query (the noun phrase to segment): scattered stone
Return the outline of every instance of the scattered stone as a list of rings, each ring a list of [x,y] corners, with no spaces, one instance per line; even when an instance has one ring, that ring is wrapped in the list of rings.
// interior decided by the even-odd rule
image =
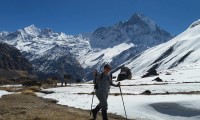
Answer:
[[[146,90],[142,93],[140,94],[147,95],[151,95],[151,91],[150,90]]]
[[[143,78],[148,77],[155,76],[159,75],[155,69],[151,70],[149,70],[146,74],[141,77]]]
[[[158,77],[153,80],[151,81],[162,82],[164,81],[160,78]]]
[[[42,93],[47,94],[51,94],[56,92],[53,91],[39,91]]]
[[[170,94],[168,91],[164,94]]]

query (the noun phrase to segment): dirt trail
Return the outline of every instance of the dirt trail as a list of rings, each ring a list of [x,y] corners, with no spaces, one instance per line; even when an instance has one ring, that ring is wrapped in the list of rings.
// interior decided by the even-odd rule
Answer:
[[[89,112],[84,110],[72,108],[65,106],[57,105],[54,100],[45,99],[30,95],[20,94],[13,94],[11,95],[7,95],[0,98],[0,120],[88,120],[90,119]],[[109,114],[109,120],[125,120],[125,119],[119,116],[111,114]],[[101,115],[99,114],[97,120],[101,120]]]

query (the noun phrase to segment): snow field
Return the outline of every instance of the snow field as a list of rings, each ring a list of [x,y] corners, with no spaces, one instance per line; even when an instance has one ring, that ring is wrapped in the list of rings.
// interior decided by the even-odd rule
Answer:
[[[200,81],[198,73],[200,72],[199,65],[187,65],[189,66],[182,67],[178,69],[173,69],[161,72],[159,76],[165,82],[159,82],[151,81],[157,77],[142,78],[135,76],[134,80],[126,80],[121,82],[123,95],[127,112],[128,118],[132,119],[141,120],[199,120],[200,116],[200,94],[188,94],[154,95],[139,95],[146,90],[150,90],[153,94],[158,92],[159,94],[169,92],[187,92],[196,91],[200,92]],[[72,107],[79,108],[87,110],[90,110],[90,108],[92,97],[91,93],[93,90],[93,85],[88,83],[86,84],[77,84],[79,85],[72,84],[72,86],[47,89],[45,90],[52,91],[56,92],[52,94],[47,94],[47,95],[39,93],[37,94],[41,97],[54,99],[58,101],[58,104],[71,106]],[[108,102],[108,112],[124,116],[124,112],[121,97],[120,95],[116,96],[112,95],[109,95]],[[111,87],[110,93],[115,93],[120,94],[119,88],[115,87]],[[197,111],[197,116],[194,112],[190,117],[187,112],[193,110]],[[95,96],[93,107],[99,103]],[[177,115],[173,115],[170,111],[173,111],[174,109]],[[156,108],[153,107],[152,108],[152,104],[156,104]],[[137,95],[126,95],[126,93],[133,94]],[[164,75],[168,72],[172,75]],[[157,110],[158,107],[161,106],[161,109]],[[168,84],[162,84],[166,82]],[[185,114],[186,116],[181,115]],[[147,85],[140,85],[145,84]],[[166,104],[168,105],[161,105]]]

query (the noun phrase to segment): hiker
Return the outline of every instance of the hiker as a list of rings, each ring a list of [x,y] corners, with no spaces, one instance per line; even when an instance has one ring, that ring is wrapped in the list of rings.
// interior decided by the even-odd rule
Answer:
[[[70,76],[72,75],[64,74],[62,85],[62,87],[64,82],[65,86],[67,86],[67,82],[68,83],[72,84],[71,83],[70,81],[72,77]]]
[[[111,86],[119,87],[120,85],[120,83],[116,84],[118,85],[113,84],[111,75],[109,74],[111,70],[111,66],[108,64],[107,63],[104,67],[104,69],[102,73],[100,74],[97,73],[97,71],[94,71],[94,78],[95,78],[94,82],[95,92],[97,97],[99,101],[99,103],[93,110],[92,108],[93,120],[95,120],[97,116],[97,114],[100,110],[101,108],[102,112],[102,116],[103,120],[108,120],[107,115],[108,104],[107,101],[108,96],[110,87]]]

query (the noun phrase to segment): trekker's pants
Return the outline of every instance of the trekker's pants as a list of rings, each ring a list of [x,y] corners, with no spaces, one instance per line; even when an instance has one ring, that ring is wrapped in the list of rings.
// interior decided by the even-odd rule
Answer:
[[[107,110],[108,109],[108,105],[107,102],[109,90],[99,89],[96,90],[96,95],[99,101],[99,104],[96,106],[98,106],[103,110]]]

